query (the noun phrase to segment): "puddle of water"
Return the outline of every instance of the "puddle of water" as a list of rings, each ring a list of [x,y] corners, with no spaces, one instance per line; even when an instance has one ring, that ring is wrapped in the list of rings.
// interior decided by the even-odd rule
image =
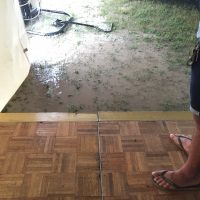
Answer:
[[[178,102],[186,97],[186,85],[179,83],[186,78],[177,71],[170,74],[167,70],[168,67],[162,57],[163,52],[158,51],[150,44],[142,42],[138,46],[138,35],[134,36],[127,31],[115,32],[108,34],[102,33],[92,29],[73,25],[63,34],[51,37],[30,36],[30,42],[32,65],[29,76],[8,104],[4,111],[11,112],[94,112],[98,110],[105,111],[111,110],[115,111],[140,110],[162,110],[161,104],[170,96],[171,102]],[[78,0],[74,1],[52,0],[43,0],[42,7],[47,9],[62,10],[68,12],[81,21],[90,21],[95,23],[107,21],[100,16],[99,9],[102,2],[101,0]],[[178,96],[176,86],[170,83],[177,84],[181,92]],[[157,71],[149,70],[152,69],[156,66]],[[174,77],[176,82],[172,81]]]

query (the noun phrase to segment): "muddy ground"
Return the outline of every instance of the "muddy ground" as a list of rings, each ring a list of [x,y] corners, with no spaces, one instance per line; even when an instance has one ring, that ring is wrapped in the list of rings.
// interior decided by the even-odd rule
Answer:
[[[167,58],[175,56],[168,48],[162,48],[156,44],[144,41],[145,35],[138,31],[130,32],[127,30],[115,30],[110,33],[104,33],[88,28],[72,25],[64,34],[51,37],[29,36],[32,56],[32,64],[30,74],[5,108],[3,112],[85,112],[108,111],[147,111],[170,110],[187,110],[188,106],[188,76],[184,66],[175,65]],[[83,0],[69,1],[58,0],[48,1],[43,1],[43,7],[48,8],[62,10],[72,13],[73,16],[83,22],[88,21],[99,24],[107,20],[100,16],[100,8],[103,2],[100,0]]]

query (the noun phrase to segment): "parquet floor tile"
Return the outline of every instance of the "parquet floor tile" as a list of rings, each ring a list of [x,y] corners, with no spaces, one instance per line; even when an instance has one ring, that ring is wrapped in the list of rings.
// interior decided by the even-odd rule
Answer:
[[[186,160],[185,155],[169,140],[169,132],[180,133],[190,135],[194,132],[194,125],[192,121],[140,121],[118,122],[114,122],[100,122],[100,130],[102,163],[103,173],[103,193],[106,200],[116,199],[151,200],[169,200],[173,199],[177,200],[182,199],[187,200],[191,199],[195,200],[199,199],[200,192],[188,192],[180,193],[159,191],[152,183],[151,178],[151,171],[164,169],[171,170],[179,168]]]
[[[179,193],[158,191],[153,185],[151,179],[151,170],[166,169],[171,170],[179,168],[186,160],[185,156],[169,139],[169,132],[180,133],[190,135],[194,130],[194,123],[191,121],[110,121],[106,122],[52,122],[0,123],[0,200],[103,200],[169,200],[173,199],[178,200],[200,200],[200,191]]]

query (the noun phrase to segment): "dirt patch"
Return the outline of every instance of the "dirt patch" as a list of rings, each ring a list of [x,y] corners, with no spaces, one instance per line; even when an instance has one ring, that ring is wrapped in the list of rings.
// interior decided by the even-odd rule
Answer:
[[[185,67],[173,66],[167,60],[167,55],[174,56],[168,49],[161,49],[156,45],[144,41],[144,34],[139,32],[117,31],[108,34],[99,32],[90,29],[73,25],[67,32],[59,36],[49,37],[43,37],[35,36],[30,37],[30,43],[32,50],[33,63],[28,77],[5,108],[4,112],[83,112],[110,111],[128,111],[151,110],[183,110],[188,108],[188,77],[185,71]],[[64,3],[61,1],[51,1],[50,8],[64,9],[69,10],[73,13],[77,13],[82,21],[92,21],[95,23],[106,20],[100,17],[99,10],[102,2],[99,0],[93,0],[89,1],[77,0],[75,4],[68,1]]]

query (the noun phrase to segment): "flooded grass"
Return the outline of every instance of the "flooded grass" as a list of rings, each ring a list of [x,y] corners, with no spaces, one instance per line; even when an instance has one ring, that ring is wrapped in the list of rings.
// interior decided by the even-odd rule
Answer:
[[[131,6],[137,2],[142,4],[149,5],[148,2],[116,0],[116,4],[110,12],[110,15],[116,15],[115,19],[101,16],[101,8],[106,6],[109,11],[112,0],[77,0],[73,2],[58,0],[51,1],[43,1],[43,8],[63,10],[72,14],[74,18],[83,22],[88,21],[95,23],[100,22],[115,22],[115,30],[111,33],[107,34],[93,29],[73,25],[63,34],[51,37],[30,36],[30,41],[32,64],[30,74],[5,108],[3,112],[76,112],[117,111],[166,110],[187,110],[188,92],[188,87],[187,68],[182,66],[182,63],[178,63],[177,56],[167,45],[160,44],[154,38],[159,37],[145,31],[138,26],[131,27],[125,27],[125,25],[134,26],[128,22],[134,19],[134,14],[131,15],[131,19],[126,20],[131,12],[127,5]],[[120,28],[120,18],[125,24]],[[175,64],[167,59],[177,60]],[[120,8],[116,6],[123,5]],[[119,13],[118,9],[122,9]]]
[[[199,13],[196,7],[192,2],[175,0],[177,1],[146,0],[106,0],[103,6],[102,13],[110,20],[114,22],[117,29],[136,30],[140,29],[142,32],[152,34],[152,37],[147,37],[146,39],[151,41],[156,40],[160,43],[164,43],[164,45],[168,45],[173,48],[176,49],[184,50],[192,47],[196,40],[196,32],[198,24],[199,18]]]

